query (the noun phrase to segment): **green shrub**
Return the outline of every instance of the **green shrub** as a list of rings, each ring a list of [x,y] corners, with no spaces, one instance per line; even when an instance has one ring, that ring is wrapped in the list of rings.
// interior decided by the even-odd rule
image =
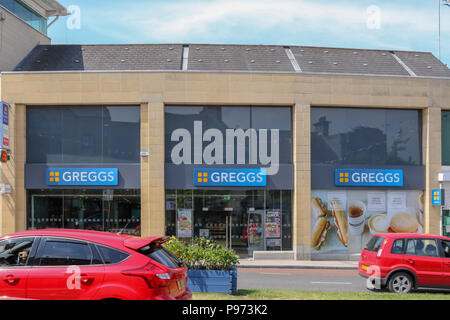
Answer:
[[[190,242],[186,243],[172,236],[170,240],[164,244],[164,247],[170,251],[183,261],[189,269],[204,270],[231,270],[239,264],[239,258],[232,249],[230,250],[212,240],[208,240],[204,238],[195,238]]]

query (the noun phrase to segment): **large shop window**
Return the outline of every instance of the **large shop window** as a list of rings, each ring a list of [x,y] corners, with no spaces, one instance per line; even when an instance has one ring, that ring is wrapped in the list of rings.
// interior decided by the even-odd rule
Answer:
[[[185,164],[195,163],[199,159],[208,164],[256,164],[264,162],[263,156],[273,154],[271,147],[279,147],[279,164],[292,164],[292,107],[222,106],[165,106],[165,119],[166,163],[173,163],[178,164],[174,157],[181,156]],[[201,141],[203,147],[211,142],[202,140],[208,135],[202,136],[210,129],[215,130],[210,132],[220,131],[223,140],[214,142],[222,145],[222,154],[213,154],[213,159],[209,159],[205,154],[197,154],[203,152],[203,148],[196,149],[197,142]],[[174,147],[179,143],[179,139],[172,139],[178,128],[181,135],[188,132],[191,143],[190,157],[185,154],[173,154]],[[235,158],[231,160],[227,144],[231,142],[227,137],[226,129],[232,129],[234,134],[240,129],[244,130],[245,140],[240,141],[237,137],[233,152]],[[272,134],[271,129],[276,129],[279,136],[279,140]],[[259,149],[262,142],[267,148],[264,153]],[[241,146],[245,146],[245,155],[241,154]],[[248,129],[255,129],[254,136]],[[268,130],[265,135],[260,129]]]
[[[141,235],[141,213],[140,190],[117,189],[113,190],[28,190],[28,218],[27,225],[28,229],[62,228],[71,229],[84,229],[110,232],[137,235]]]
[[[49,107],[43,106],[27,107],[27,164],[46,163],[60,164],[65,163],[95,163],[99,164],[118,163],[140,163],[140,106],[62,106]]]
[[[442,111],[442,161],[442,165],[446,166],[450,166],[450,111]]]
[[[221,244],[234,249],[240,256],[252,256],[253,251],[270,250],[292,250],[292,192],[288,190],[166,190],[166,234],[188,239],[202,237],[216,241]]]
[[[313,107],[311,111],[311,140],[312,164],[342,164],[349,165],[353,164],[372,165],[422,165],[421,153],[422,143],[422,129],[421,110],[345,108],[331,108]]]

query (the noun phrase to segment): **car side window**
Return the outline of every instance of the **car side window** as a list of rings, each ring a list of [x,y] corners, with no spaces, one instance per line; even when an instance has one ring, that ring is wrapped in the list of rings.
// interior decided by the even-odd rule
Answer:
[[[441,240],[443,241],[441,241],[444,257],[446,258],[450,258],[450,241]]]
[[[403,252],[404,247],[405,239],[398,239],[396,240],[395,240],[392,246],[391,251],[392,254],[402,254]]]
[[[40,254],[40,266],[55,266],[78,265],[88,265],[92,264],[93,256],[91,249],[87,243],[82,242],[72,241],[54,240],[48,239],[45,243],[43,248]]]
[[[98,245],[97,247],[99,250],[103,258],[104,263],[107,264],[114,264],[119,263],[126,259],[129,255],[126,253],[118,250],[103,246]]]
[[[437,257],[439,256],[437,248],[436,241],[433,239],[408,239],[407,247],[406,250],[406,254],[409,255],[422,256],[433,257]]]
[[[7,240],[0,242],[0,267],[4,267],[23,266],[27,265],[28,260],[30,253],[34,240],[33,238]]]

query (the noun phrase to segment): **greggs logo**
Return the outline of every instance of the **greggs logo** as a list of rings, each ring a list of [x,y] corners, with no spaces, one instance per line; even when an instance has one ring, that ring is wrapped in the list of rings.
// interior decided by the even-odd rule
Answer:
[[[47,168],[47,185],[52,186],[113,186],[118,185],[118,168]]]
[[[212,187],[217,186],[266,186],[267,182],[266,175],[267,177],[266,169],[194,169],[194,186],[208,186]]]
[[[369,186],[378,187],[382,186],[389,187],[399,187],[403,186],[403,170],[377,169],[336,169],[335,174],[335,186]]]

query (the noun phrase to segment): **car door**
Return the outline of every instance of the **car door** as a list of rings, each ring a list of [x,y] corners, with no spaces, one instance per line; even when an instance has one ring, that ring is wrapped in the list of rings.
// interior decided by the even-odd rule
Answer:
[[[418,285],[423,286],[442,286],[443,259],[440,257],[438,244],[436,239],[428,239],[419,238],[415,239],[407,239],[407,244],[404,259],[404,263],[412,268],[415,272],[417,277]]]
[[[0,242],[0,296],[5,297],[23,299],[27,297],[27,285],[28,277],[31,269],[29,262],[33,249],[33,244],[37,243],[34,237],[29,238],[20,238],[4,240]]]
[[[86,300],[95,299],[96,294],[103,281],[104,273],[104,265],[95,247],[87,242],[72,239],[52,238],[46,238],[41,241],[34,262],[33,269],[28,278],[28,296],[30,299],[53,300]]]
[[[450,287],[450,241],[446,240],[442,240],[440,241],[441,245],[441,255],[443,259],[443,275],[442,277],[443,281],[443,285],[447,287]]]

